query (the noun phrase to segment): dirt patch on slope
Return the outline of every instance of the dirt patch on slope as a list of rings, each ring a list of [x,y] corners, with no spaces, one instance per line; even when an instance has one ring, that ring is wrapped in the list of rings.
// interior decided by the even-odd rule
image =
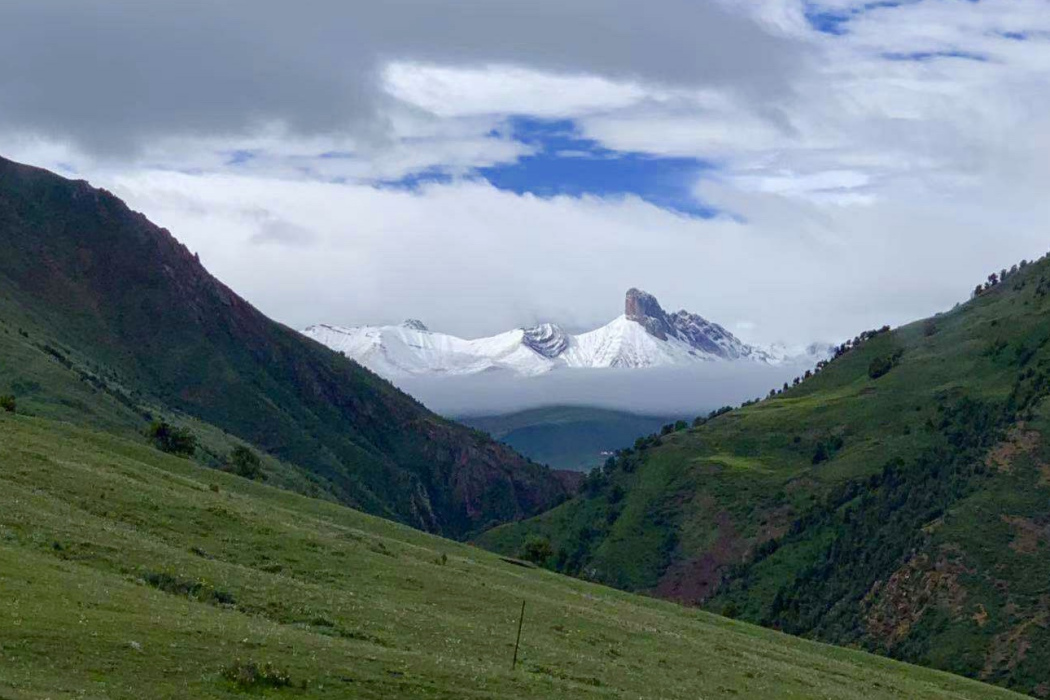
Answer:
[[[868,634],[890,648],[907,637],[911,630],[932,606],[947,606],[954,618],[962,616],[967,592],[959,583],[959,576],[968,571],[960,562],[949,560],[943,552],[936,560],[923,553],[910,559],[887,579],[876,582],[863,601],[866,612],[865,622]]]
[[[1006,439],[992,448],[986,457],[985,464],[989,467],[994,468],[1001,472],[1011,473],[1015,458],[1019,455],[1026,455],[1031,453],[1041,444],[1041,434],[1034,430],[1026,430],[1023,424],[1020,424],[1008,432]]]
[[[713,545],[698,557],[671,565],[661,578],[653,592],[656,596],[692,605],[701,604],[711,597],[721,582],[723,570],[729,565],[741,561],[747,548],[747,540],[738,534],[727,511],[721,511],[716,515],[717,537]]]

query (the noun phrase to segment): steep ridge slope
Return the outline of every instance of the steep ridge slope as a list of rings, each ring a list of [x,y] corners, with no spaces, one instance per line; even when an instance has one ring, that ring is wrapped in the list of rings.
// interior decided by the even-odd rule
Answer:
[[[497,549],[518,552],[527,538],[547,537],[553,545],[548,566],[621,587],[699,605],[798,634],[863,648],[995,682],[1042,697],[1050,696],[1050,401],[1050,262],[1045,259],[1022,267],[953,311],[897,329],[867,333],[817,374],[761,402],[698,422],[693,428],[645,440],[588,478],[581,496],[533,520],[487,532],[482,542]]]
[[[183,245],[107,192],[39,170],[0,160],[0,297],[9,328],[6,343],[24,353],[43,352],[59,363],[69,365],[68,352],[76,353],[124,389],[108,392],[114,421],[141,420],[146,406],[158,404],[206,421],[324,479],[343,502],[429,530],[460,537],[490,522],[509,520],[540,511],[564,496],[558,476],[479,434],[438,417],[373,373],[266,317],[210,275]],[[55,387],[18,384],[17,370],[8,377],[9,389],[32,401],[60,403],[71,409],[63,417],[76,419],[77,409]],[[68,372],[71,382],[86,382],[84,372]],[[96,414],[105,414],[107,407],[91,400]]]
[[[893,700],[1006,700],[1020,696],[967,679],[797,639],[735,621],[560,576],[329,503],[323,503],[198,466],[135,442],[53,421],[0,413],[0,696],[6,698],[188,698],[458,699],[463,698],[640,698],[755,697]],[[510,668],[522,602],[527,605],[515,669]]]

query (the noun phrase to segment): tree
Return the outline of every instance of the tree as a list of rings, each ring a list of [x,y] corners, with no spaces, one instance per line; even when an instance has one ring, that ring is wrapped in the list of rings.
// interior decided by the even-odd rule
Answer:
[[[241,477],[253,480],[261,478],[265,481],[265,476],[261,469],[261,461],[259,456],[254,451],[247,447],[238,445],[231,452],[227,461],[229,469],[234,473]]]
[[[16,410],[16,398],[12,395],[11,394],[0,396],[0,409],[9,413],[14,413]]]
[[[812,459],[812,463],[815,465],[819,464],[829,459],[830,454],[827,445],[823,442],[818,442],[815,453]]]
[[[525,541],[523,545],[521,554],[522,558],[538,565],[544,564],[553,554],[553,548],[548,537],[536,535],[530,535]]]
[[[163,421],[154,421],[147,430],[147,435],[158,449],[165,452],[181,456],[191,456],[195,453],[197,440],[195,436],[187,429],[173,426]]]
[[[888,373],[892,369],[893,364],[890,358],[884,357],[876,357],[871,362],[869,366],[868,372],[870,379],[877,379]]]

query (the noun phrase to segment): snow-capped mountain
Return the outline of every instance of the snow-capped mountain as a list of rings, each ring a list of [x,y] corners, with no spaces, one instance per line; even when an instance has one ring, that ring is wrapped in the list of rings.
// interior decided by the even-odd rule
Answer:
[[[408,320],[397,326],[340,327],[322,324],[309,327],[302,332],[317,341],[356,360],[382,376],[391,377],[427,375],[467,375],[496,370],[506,370],[525,376],[542,374],[559,367],[586,368],[634,368],[685,365],[718,361],[737,361],[778,364],[789,358],[784,350],[770,351],[746,344],[721,326],[683,310],[668,315],[653,296],[635,288],[626,294],[625,313],[603,327],[577,335],[570,335],[556,325],[549,323],[530,328],[520,328],[489,337],[470,340],[429,330],[419,320]]]

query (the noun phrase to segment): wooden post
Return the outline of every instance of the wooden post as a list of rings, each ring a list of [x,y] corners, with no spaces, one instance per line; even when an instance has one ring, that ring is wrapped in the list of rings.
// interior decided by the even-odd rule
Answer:
[[[525,610],[525,600],[523,600],[522,605],[517,635],[512,663],[512,671],[515,670],[520,642]]]

